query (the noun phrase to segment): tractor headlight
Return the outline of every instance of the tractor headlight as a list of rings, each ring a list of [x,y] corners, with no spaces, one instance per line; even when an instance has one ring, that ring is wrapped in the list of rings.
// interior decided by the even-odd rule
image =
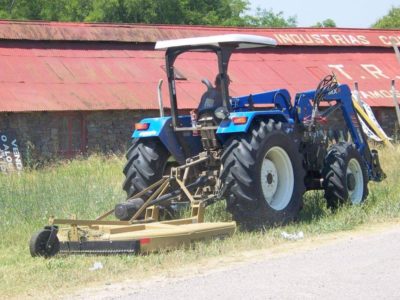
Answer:
[[[226,107],[220,106],[222,107],[218,107],[214,112],[215,116],[219,119],[223,120],[228,118],[229,116],[229,112]]]

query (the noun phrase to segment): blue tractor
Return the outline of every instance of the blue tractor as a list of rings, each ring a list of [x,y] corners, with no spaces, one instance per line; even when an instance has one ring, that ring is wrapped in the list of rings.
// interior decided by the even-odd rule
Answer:
[[[287,90],[283,89],[231,98],[229,92],[228,62],[235,49],[240,49],[275,46],[276,42],[272,39],[257,35],[227,35],[184,39],[158,42],[155,48],[166,49],[166,66],[171,104],[171,116],[143,119],[137,124],[133,137],[133,143],[127,153],[128,161],[124,169],[126,177],[123,187],[128,196],[127,200],[92,220],[50,218],[48,226],[32,235],[29,245],[31,255],[49,257],[59,253],[146,253],[183,245],[208,238],[225,237],[233,234],[237,223],[249,230],[287,223],[296,219],[302,207],[303,195],[307,190],[323,189],[328,206],[334,208],[343,203],[359,204],[367,198],[369,180],[381,181],[385,176],[380,167],[377,151],[370,149],[354,108],[350,88],[346,85],[339,85],[333,76],[329,75],[320,82],[317,89],[296,94],[293,104]],[[201,97],[197,111],[187,115],[178,115],[175,61],[184,52],[212,52],[217,56],[218,72],[214,87],[208,80],[203,80],[208,90]],[[226,198],[227,208],[236,222],[203,223],[205,206]],[[333,129],[330,119],[340,111],[345,130],[340,135]],[[177,212],[182,204],[190,204],[192,215],[188,218],[178,218]],[[108,219],[114,213],[118,221]]]
[[[348,86],[338,84],[333,76],[329,75],[321,81],[316,90],[298,93],[293,102],[288,91],[283,89],[231,98],[229,94],[228,64],[233,51],[240,49],[276,46],[276,41],[270,38],[251,35],[231,34],[227,35],[181,39],[157,42],[156,49],[165,49],[166,69],[168,80],[171,115],[142,119],[133,134],[133,143],[127,153],[127,163],[124,169],[126,179],[123,185],[128,197],[127,201],[116,206],[115,215],[121,220],[129,220],[144,205],[159,205],[167,215],[172,216],[179,203],[201,201],[208,205],[220,199],[226,199],[227,208],[236,222],[249,229],[284,224],[296,219],[302,206],[303,194],[308,190],[323,189],[328,206],[334,208],[346,201],[357,205],[367,198],[369,180],[381,181],[385,176],[380,167],[377,151],[370,149],[353,106],[351,91]],[[211,52],[217,56],[218,74],[215,88],[206,79],[207,91],[199,101],[200,105],[195,115],[179,115],[177,101],[175,60],[185,52]],[[345,138],[330,134],[329,117],[337,111],[341,113],[349,137]],[[156,183],[168,176],[171,183],[165,195],[154,201],[148,201],[156,189]]]

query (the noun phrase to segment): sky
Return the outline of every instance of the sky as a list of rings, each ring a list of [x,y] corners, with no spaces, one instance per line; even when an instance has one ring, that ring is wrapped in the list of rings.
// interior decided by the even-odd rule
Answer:
[[[252,11],[257,7],[268,9],[272,8],[274,12],[284,11],[285,18],[296,15],[299,27],[306,27],[314,25],[318,22],[330,18],[336,22],[337,27],[362,28],[367,28],[388,12],[392,6],[400,7],[400,0],[336,0],[332,1],[320,0],[250,0]]]

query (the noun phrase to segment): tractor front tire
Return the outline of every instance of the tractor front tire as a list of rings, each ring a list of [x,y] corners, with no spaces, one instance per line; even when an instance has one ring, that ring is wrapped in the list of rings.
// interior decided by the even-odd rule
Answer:
[[[231,138],[225,145],[222,160],[223,169],[221,175],[221,179],[227,203],[227,210],[233,215],[233,219],[239,223],[246,230],[260,229],[267,226],[283,225],[296,219],[302,206],[302,197],[305,191],[304,179],[305,173],[302,164],[302,160],[298,145],[294,140],[294,136],[288,134],[281,129],[282,125],[271,120],[267,123],[261,121],[256,123],[248,133]]]
[[[331,146],[326,156],[322,173],[323,179],[323,185],[328,207],[335,209],[339,206],[347,202],[354,204],[359,204],[363,202],[368,195],[368,178],[366,166],[360,154],[351,143],[341,142]]]
[[[123,170],[126,178],[123,184],[123,188],[127,194],[127,198],[130,198],[151,185],[161,179],[167,169],[168,161],[170,154],[159,139],[145,138],[147,139],[135,139],[126,154],[127,162]]]

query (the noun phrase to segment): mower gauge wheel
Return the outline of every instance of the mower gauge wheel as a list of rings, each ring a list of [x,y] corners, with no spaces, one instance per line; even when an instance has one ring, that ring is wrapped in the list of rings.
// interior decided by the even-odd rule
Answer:
[[[32,257],[38,257],[38,256],[46,258],[52,257],[58,253],[60,249],[60,243],[56,235],[53,242],[54,243],[48,244],[51,232],[51,230],[47,229],[42,229],[37,232],[33,235],[32,236],[29,244],[30,252]]]

